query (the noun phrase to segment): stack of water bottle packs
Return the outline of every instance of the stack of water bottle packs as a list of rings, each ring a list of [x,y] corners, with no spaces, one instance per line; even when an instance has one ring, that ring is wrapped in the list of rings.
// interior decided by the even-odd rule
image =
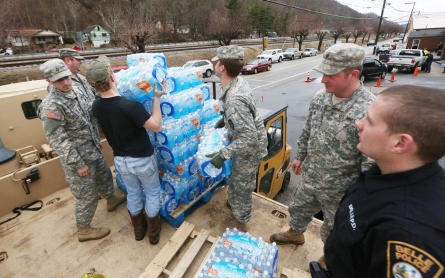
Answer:
[[[276,276],[278,255],[278,249],[275,243],[270,244],[266,242],[261,238],[252,237],[249,233],[240,232],[236,228],[232,229],[227,228],[225,232],[217,244],[215,249],[200,271],[198,277],[203,278],[214,277],[212,278],[221,277],[241,278],[264,277],[270,278]]]
[[[165,56],[161,54],[140,53],[127,56],[128,69],[117,73],[118,89],[122,96],[142,103],[146,110],[152,114],[155,87],[161,89],[160,84],[163,80],[167,79],[167,86],[166,93],[160,98],[160,104],[163,121],[162,131],[156,133],[148,132],[152,144],[155,148],[157,161],[160,172],[161,188],[161,216],[167,216],[182,203],[189,203],[202,194],[205,190],[223,179],[228,179],[230,174],[231,160],[227,160],[221,169],[217,169],[210,164],[210,159],[206,155],[216,153],[230,143],[228,129],[214,129],[214,125],[220,118],[220,111],[219,102],[210,98],[210,88],[204,83],[200,70],[196,68],[167,68]],[[118,173],[117,182],[122,183]]]

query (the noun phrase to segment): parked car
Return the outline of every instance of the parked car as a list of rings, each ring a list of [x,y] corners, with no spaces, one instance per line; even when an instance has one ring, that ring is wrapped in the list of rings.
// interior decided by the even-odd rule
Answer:
[[[313,48],[306,48],[303,52],[303,56],[305,57],[316,56],[318,52],[317,49]]]
[[[280,63],[283,59],[283,53],[282,49],[274,49],[270,50],[266,50],[264,51],[259,55],[257,57],[257,59],[265,59],[271,62],[276,62],[276,61]]]
[[[13,52],[11,48],[6,48],[4,49],[0,49],[0,56],[5,55],[13,55]]]
[[[370,40],[367,42],[367,46],[374,46],[375,44],[375,40]]]
[[[326,49],[326,50],[335,45],[336,44],[330,44],[328,45],[327,45],[325,49]]]
[[[379,55],[379,60],[383,62],[387,62],[392,55],[398,55],[400,51],[401,50],[393,50],[389,51],[389,53],[383,53]]]
[[[122,70],[128,69],[128,66],[124,65],[126,66],[121,66],[113,67],[112,70],[115,74],[116,73]]]
[[[212,74],[214,70],[213,64],[208,60],[193,60],[185,63],[182,67],[185,68],[195,67],[200,69],[203,76],[210,77]]]
[[[86,46],[82,47],[77,45],[73,46],[71,48],[78,51],[81,50],[85,50],[88,48]]]
[[[391,44],[383,44],[377,47],[378,49],[378,54],[383,53],[390,53],[388,52],[394,49],[392,48]]]
[[[58,48],[53,48],[51,49],[50,49],[46,52],[60,52],[60,49]]]
[[[246,63],[241,70],[242,75],[243,74],[248,73],[253,73],[255,74],[260,71],[268,71],[271,69],[272,65],[273,64],[269,61],[265,59],[253,59]]]
[[[288,59],[292,60],[298,57],[299,58],[301,59],[303,57],[303,53],[298,50],[300,49],[296,48],[288,48],[284,51],[283,55],[283,59]]]
[[[363,62],[363,68],[362,72],[360,76],[360,81],[364,81],[372,77],[376,77],[381,76],[382,80],[386,77],[388,70],[385,64],[381,63],[379,60],[375,59],[372,57],[365,57],[364,61]]]

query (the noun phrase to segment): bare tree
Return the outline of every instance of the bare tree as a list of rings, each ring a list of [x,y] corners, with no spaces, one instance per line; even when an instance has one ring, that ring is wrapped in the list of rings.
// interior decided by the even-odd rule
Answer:
[[[322,50],[321,49],[322,44],[325,37],[325,36],[329,33],[320,29],[317,29],[315,33],[318,39],[318,51]]]
[[[338,38],[344,34],[345,34],[345,27],[346,27],[345,23],[341,22],[336,22],[336,23],[332,25],[332,27],[329,32],[330,34],[334,39],[334,44],[336,43]]]
[[[96,3],[94,7],[95,12],[99,15],[105,28],[109,30],[115,44],[117,45],[117,37],[119,28],[123,27],[124,21],[124,16],[122,7],[116,4],[111,5]]]
[[[349,31],[345,31],[345,33],[343,35],[345,39],[345,42],[348,43],[349,39],[352,35],[353,34]]]
[[[142,0],[131,0],[122,6],[124,10],[125,17],[124,18],[124,22],[119,29],[120,34],[117,38],[117,42],[127,48],[134,53],[141,53],[145,52],[145,45],[156,42],[157,36],[157,31],[155,26],[156,22],[152,14],[155,13],[155,9]]]
[[[247,21],[242,17],[234,15],[230,16],[223,14],[217,10],[213,10],[210,15],[210,22],[207,33],[209,37],[218,41],[220,45],[229,45],[232,40],[238,38],[242,34]]]
[[[357,43],[357,38],[361,36],[365,31],[366,33],[366,29],[362,28],[362,26],[357,26],[355,30],[352,31],[352,35],[354,38],[354,43]],[[363,41],[362,42],[363,44]]]

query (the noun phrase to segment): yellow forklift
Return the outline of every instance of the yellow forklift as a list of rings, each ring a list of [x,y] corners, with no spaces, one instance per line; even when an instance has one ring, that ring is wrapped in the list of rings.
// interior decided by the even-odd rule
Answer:
[[[287,105],[282,108],[274,111],[268,109],[258,108],[260,114],[263,118],[268,140],[268,154],[260,165],[258,170],[256,188],[255,192],[272,199],[280,192],[285,191],[288,187],[291,175],[289,171],[291,164],[292,147],[288,145],[286,140],[287,130],[287,110],[288,106]]]

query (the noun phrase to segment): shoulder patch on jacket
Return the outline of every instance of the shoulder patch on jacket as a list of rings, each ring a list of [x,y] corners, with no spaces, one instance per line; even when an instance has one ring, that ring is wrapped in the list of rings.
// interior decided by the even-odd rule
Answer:
[[[59,112],[53,111],[49,111],[47,117],[47,118],[56,120],[60,121],[62,117],[61,113]]]
[[[407,243],[398,241],[387,241],[387,277],[408,277],[412,278],[431,277],[440,277],[444,270],[444,266],[435,258],[427,252],[417,247]]]

